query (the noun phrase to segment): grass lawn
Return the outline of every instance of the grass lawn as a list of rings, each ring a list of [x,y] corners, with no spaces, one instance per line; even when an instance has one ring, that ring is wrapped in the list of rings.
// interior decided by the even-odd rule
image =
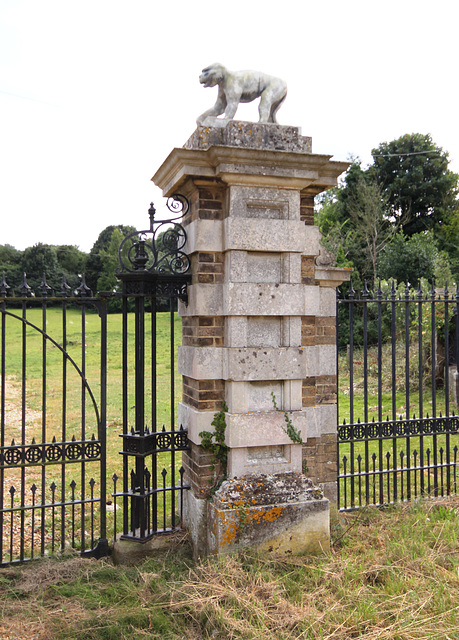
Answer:
[[[186,538],[175,540],[168,552],[159,553],[135,567],[114,566],[109,559],[97,561],[68,556],[0,570],[1,638],[32,640],[116,640],[148,638],[200,640],[208,639],[281,640],[348,640],[352,638],[363,640],[450,640],[459,638],[459,498],[434,501],[429,500],[383,509],[365,509],[357,513],[332,515],[332,551],[319,557],[260,555],[249,551],[193,563]]]
[[[57,442],[97,437],[97,413],[100,409],[100,377],[101,371],[100,318],[95,311],[68,308],[64,326],[61,308],[49,307],[44,319],[41,308],[27,308],[27,320],[36,327],[44,329],[54,341],[46,341],[46,360],[43,359],[43,336],[33,326],[23,330],[22,322],[8,315],[4,326],[6,339],[5,358],[5,447],[14,443],[51,442],[55,438]],[[108,314],[107,321],[107,494],[104,499],[110,503],[113,489],[112,477],[115,473],[122,479],[121,439],[123,410],[122,383],[122,314]],[[32,502],[31,488],[34,484],[39,487],[38,493],[45,502],[51,502],[51,486],[54,481],[57,486],[56,495],[69,501],[71,495],[70,482],[74,479],[78,485],[77,494],[84,482],[87,497],[91,491],[89,480],[95,478],[95,495],[99,496],[100,471],[98,462],[85,462],[84,474],[81,463],[47,465],[44,477],[40,467],[26,467],[24,471],[20,469],[8,469],[3,472],[4,506],[9,505],[10,487],[26,486],[26,505]],[[158,313],[156,319],[156,393],[157,429],[171,429],[171,404],[175,412],[174,426],[178,428],[176,407],[181,398],[181,379],[175,367],[175,393],[172,399],[171,370],[170,313]],[[135,426],[134,413],[135,398],[134,391],[135,370],[134,355],[134,317],[130,313],[128,325],[128,427]],[[150,324],[146,321],[145,344],[146,364],[145,425],[152,428],[152,350]],[[178,346],[181,342],[181,319],[175,314],[175,341],[173,358],[176,363]],[[170,472],[170,460],[166,453],[158,456],[159,487],[163,481],[161,473],[164,467]],[[63,368],[63,355],[60,348],[64,343],[64,334],[68,353],[72,360]],[[108,535],[113,537],[113,512],[108,512]],[[80,373],[84,374],[94,398],[84,390]],[[57,508],[55,515],[55,530],[59,532],[60,514]],[[118,525],[121,521],[121,504],[118,500]],[[38,511],[35,523],[40,527],[40,515]],[[13,309],[12,313],[21,316],[21,309]],[[27,345],[24,359],[23,342]],[[25,420],[21,420],[23,404]],[[89,507],[83,517],[87,520]],[[176,455],[179,464],[182,456]],[[122,488],[118,481],[117,490]],[[15,495],[19,498],[19,488]],[[50,528],[48,520],[45,527]]]

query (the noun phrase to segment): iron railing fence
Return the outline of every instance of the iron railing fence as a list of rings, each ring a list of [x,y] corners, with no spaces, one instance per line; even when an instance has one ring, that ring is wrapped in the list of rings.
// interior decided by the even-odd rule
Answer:
[[[459,326],[459,288],[438,290],[433,286],[426,292],[420,287],[414,291],[407,287],[400,291],[392,283],[384,288],[381,284],[373,296],[366,287],[358,297],[351,286],[348,296],[337,298],[338,418],[338,503],[340,509],[347,510],[369,505],[381,505],[428,495],[437,496],[456,493],[458,469],[459,419],[456,415],[458,398]]]
[[[64,278],[60,293],[49,289],[45,276],[36,296],[25,277],[16,291],[12,291],[3,277],[0,287],[0,565],[19,562],[59,550],[69,544],[84,554],[100,555],[106,552],[106,393],[106,300],[90,296],[83,279],[79,288],[71,294]],[[88,380],[86,368],[86,316],[95,309],[98,317],[100,372],[98,380]],[[50,308],[60,310],[59,326],[53,326],[54,334],[49,331]],[[69,319],[69,308],[78,308],[77,315]],[[74,323],[77,316],[80,320],[76,340]],[[57,367],[60,373],[52,376]]]
[[[175,396],[176,359],[175,312],[178,299],[186,301],[190,262],[183,250],[186,240],[185,230],[177,221],[186,211],[188,204],[182,196],[176,196],[167,204],[177,217],[164,221],[156,221],[154,206],[150,206],[150,229],[129,235],[121,244],[119,252],[121,291],[92,295],[83,278],[79,287],[73,293],[63,278],[60,291],[51,290],[44,275],[42,285],[34,292],[24,277],[20,287],[12,289],[3,276],[0,286],[0,566],[28,560],[72,547],[84,555],[103,555],[109,552],[108,537],[120,537],[143,542],[158,534],[180,529],[184,493],[187,489],[179,453],[189,448],[186,427],[176,425]],[[121,300],[121,355],[122,432],[109,442],[110,451],[123,455],[120,474],[110,472],[113,490],[107,488],[107,360],[111,346],[107,338],[108,302],[116,298]],[[157,305],[169,301],[168,379],[163,381],[157,371]],[[168,428],[158,425],[159,384],[168,387]],[[95,317],[100,320],[88,337],[88,326]],[[88,349],[92,354],[90,367]]]

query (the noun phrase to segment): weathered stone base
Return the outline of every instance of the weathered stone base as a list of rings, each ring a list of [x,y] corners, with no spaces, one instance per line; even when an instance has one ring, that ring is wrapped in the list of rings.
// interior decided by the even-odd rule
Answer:
[[[306,553],[321,553],[330,549],[329,502],[323,496],[322,491],[313,485],[311,481],[302,474],[289,473],[270,475],[251,475],[225,482],[208,505],[208,554],[218,554],[228,552],[246,546],[275,553],[299,554]]]
[[[177,533],[170,533],[160,534],[154,537],[145,543],[141,543],[133,540],[122,540],[119,535],[112,548],[112,558],[115,565],[135,565],[151,555],[157,555],[160,551],[169,552],[187,536],[186,532],[179,532]]]

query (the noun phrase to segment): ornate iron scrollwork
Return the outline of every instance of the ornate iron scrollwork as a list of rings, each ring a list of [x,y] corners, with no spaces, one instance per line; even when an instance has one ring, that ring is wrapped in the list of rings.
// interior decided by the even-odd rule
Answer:
[[[119,261],[122,273],[134,273],[142,271],[163,275],[182,276],[190,270],[190,261],[183,249],[186,243],[187,236],[184,228],[178,221],[186,214],[189,208],[188,200],[180,194],[173,194],[167,201],[167,207],[175,216],[166,220],[155,220],[156,211],[152,202],[149,209],[150,228],[145,230],[133,232],[122,241],[119,248]]]

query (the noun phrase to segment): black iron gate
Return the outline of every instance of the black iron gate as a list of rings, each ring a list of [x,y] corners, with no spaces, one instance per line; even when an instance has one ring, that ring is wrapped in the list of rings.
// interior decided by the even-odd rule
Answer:
[[[352,287],[346,297],[338,295],[337,314],[338,389],[339,405],[338,432],[338,501],[340,509],[352,509],[368,505],[380,505],[412,499],[422,495],[441,496],[456,493],[459,480],[459,419],[456,415],[459,389],[457,371],[459,359],[459,288],[438,290],[433,287],[426,293],[420,286],[416,292],[406,287],[397,289],[394,283],[383,283],[372,297],[366,286],[359,298]]]
[[[122,537],[144,542],[156,534],[179,528],[185,484],[177,453],[188,448],[186,429],[175,424],[175,357],[174,326],[177,321],[177,300],[186,301],[189,261],[183,250],[186,240],[185,231],[178,221],[189,205],[182,196],[174,196],[167,204],[176,217],[156,222],[154,206],[150,206],[150,229],[130,235],[121,244],[119,253],[121,269],[118,275],[123,290],[93,296],[83,278],[79,287],[72,293],[64,278],[60,291],[51,290],[45,277],[35,293],[24,278],[20,287],[13,291],[3,277],[0,283],[0,427],[0,566],[58,552],[70,546],[84,555],[103,555],[109,553],[108,537],[116,537],[120,527]],[[112,298],[122,300],[122,435],[109,445],[122,454],[122,472],[113,474],[113,492],[107,489],[107,301]],[[168,379],[160,380],[157,372],[156,323],[158,309],[166,305],[169,315]],[[157,389],[159,384],[169,385],[169,425],[158,424]],[[55,324],[56,315],[48,310],[59,309],[59,325]],[[89,363],[88,351],[92,349],[96,354]],[[111,513],[107,531],[107,502]]]
[[[22,285],[8,297],[9,288],[4,278],[0,284],[1,340],[0,371],[0,416],[1,430],[0,453],[0,565],[25,560],[64,549],[67,544],[85,554],[102,555],[107,553],[105,498],[106,493],[105,452],[105,415],[106,305],[104,299],[90,297],[84,279],[74,295],[69,295],[69,288],[64,279],[58,295],[51,291],[44,278],[36,297],[24,277]],[[94,307],[98,310],[100,347],[100,393],[97,401],[86,374],[86,316],[88,309]],[[61,309],[60,327],[56,327],[52,337],[47,328],[49,309],[57,306]],[[61,373],[59,387],[51,387],[48,381],[50,369],[59,366]],[[75,328],[68,325],[69,308],[78,309],[71,318],[79,317],[78,340],[75,340]],[[29,386],[29,379],[34,368],[34,386]],[[38,367],[40,382],[36,384]],[[34,358],[29,357],[32,346]]]
[[[123,286],[123,384],[123,482],[122,491],[116,491],[118,478],[114,476],[115,517],[118,497],[122,497],[123,513],[122,538],[145,542],[157,534],[175,530],[180,524],[185,486],[183,466],[176,470],[176,453],[188,449],[187,434],[182,425],[177,430],[175,414],[175,361],[174,320],[177,301],[187,302],[187,284],[191,281],[189,257],[183,251],[186,241],[186,233],[178,221],[188,211],[188,201],[181,196],[175,195],[167,201],[169,209],[180,214],[176,217],[165,221],[155,221],[155,208],[150,204],[150,229],[127,236],[120,247],[119,254],[122,269],[118,276]],[[158,425],[157,406],[158,382],[157,369],[156,318],[159,301],[169,306],[170,322],[169,369],[170,400],[169,413],[170,419],[169,428]],[[128,319],[130,314],[130,304],[133,304],[134,335],[133,346],[135,367],[133,394],[130,390],[129,361]],[[149,332],[151,338],[150,355],[146,351],[146,337]],[[133,413],[129,415],[130,406]]]

